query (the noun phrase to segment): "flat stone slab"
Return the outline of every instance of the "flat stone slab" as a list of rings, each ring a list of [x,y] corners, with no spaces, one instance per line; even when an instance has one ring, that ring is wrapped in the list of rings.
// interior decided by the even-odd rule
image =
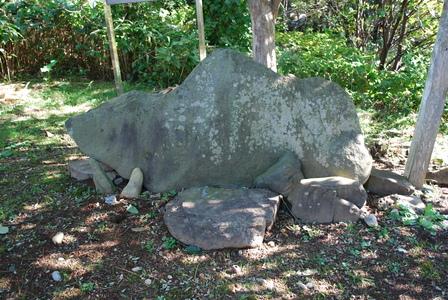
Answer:
[[[361,213],[361,209],[364,205],[367,199],[367,194],[363,187],[358,181],[341,177],[327,177],[323,178],[314,178],[301,180],[299,185],[289,194],[288,201],[291,205],[291,212],[297,218],[306,223],[321,223],[344,222],[353,222],[358,220]]]
[[[178,194],[176,198],[167,204],[164,216],[164,221],[173,237],[186,244],[197,246],[205,250],[229,248],[246,248],[260,246],[263,242],[265,231],[271,228],[275,220],[281,197],[275,193],[262,189],[234,189],[201,187],[187,189]]]
[[[371,192],[380,196],[386,196],[394,194],[407,195],[411,195],[415,190],[411,183],[405,177],[391,171],[387,170],[381,170],[373,168],[369,178],[365,185],[366,189]]]

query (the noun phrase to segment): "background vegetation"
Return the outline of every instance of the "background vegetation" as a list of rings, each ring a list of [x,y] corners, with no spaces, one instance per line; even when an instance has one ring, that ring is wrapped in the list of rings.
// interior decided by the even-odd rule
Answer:
[[[283,0],[277,26],[278,71],[283,74],[293,74],[299,77],[320,76],[336,81],[347,89],[359,107],[382,113],[407,116],[418,108],[430,57],[430,51],[435,37],[442,1],[438,0],[345,0],[341,1],[321,0]],[[71,76],[80,76],[96,80],[110,80],[112,76],[101,1],[88,0],[20,0],[12,1],[0,0],[0,76],[6,79]],[[113,6],[113,11],[123,76],[126,80],[144,82],[153,88],[161,88],[180,83],[198,62],[194,0],[169,0]],[[249,53],[251,42],[250,19],[245,0],[227,0],[223,1],[204,1],[204,10],[207,40],[210,51],[219,47],[228,47]]]

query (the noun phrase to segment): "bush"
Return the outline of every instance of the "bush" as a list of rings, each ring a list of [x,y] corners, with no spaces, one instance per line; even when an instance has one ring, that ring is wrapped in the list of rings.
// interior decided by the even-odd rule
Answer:
[[[46,1],[38,0],[21,0],[10,2],[0,1],[0,10],[5,13],[0,21],[1,47],[9,56],[1,62],[1,75],[5,78],[8,69],[10,73],[20,75],[27,74],[33,76],[39,75],[42,67],[47,65],[52,61],[58,61],[57,65],[51,73],[56,76],[84,75],[92,79],[112,79],[112,74],[103,13],[102,1],[97,1],[97,5],[93,7],[86,1],[80,0],[65,1],[59,0]],[[198,61],[196,28],[194,7],[181,0],[171,0],[113,6],[114,24],[122,71],[125,78],[129,80],[143,80],[159,87],[171,85],[183,80]],[[15,29],[19,30],[17,34],[13,33]]]
[[[289,33],[277,33],[278,51],[278,69],[281,74],[293,74],[301,78],[319,76],[337,82],[347,90],[354,99],[356,105],[362,109],[406,115],[417,110],[421,99],[430,57],[429,53],[411,53],[404,57],[404,67],[398,72],[377,69],[377,58],[375,54],[367,51],[362,51],[347,45],[344,37],[330,32],[320,33],[312,33],[293,32]]]

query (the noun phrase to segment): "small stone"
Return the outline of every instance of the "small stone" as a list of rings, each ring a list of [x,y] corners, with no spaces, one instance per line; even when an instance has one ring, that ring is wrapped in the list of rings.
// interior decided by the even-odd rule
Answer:
[[[309,289],[313,289],[314,287],[314,283],[312,282],[308,282],[306,285],[307,288]]]
[[[109,205],[115,205],[119,203],[119,201],[117,201],[116,195],[109,195],[104,197],[104,202]]]
[[[56,233],[52,238],[52,240],[55,245],[59,245],[63,243],[64,235],[64,233],[60,232]]]
[[[0,234],[4,235],[5,234],[9,233],[9,227],[1,225],[0,226]]]
[[[137,198],[140,194],[142,189],[143,179],[143,173],[141,169],[139,168],[135,168],[132,172],[128,183],[121,193],[120,197],[131,199]]]
[[[364,222],[370,227],[376,227],[378,226],[378,222],[376,216],[372,214],[368,214],[368,215],[364,217]]]
[[[242,272],[241,268],[237,265],[233,265],[232,267],[232,271],[236,274],[237,274],[237,275],[242,273]]]
[[[307,290],[308,288],[303,282],[299,281],[297,284],[298,288],[302,290]]]
[[[55,271],[51,273],[51,276],[54,281],[58,282],[62,281],[62,276],[59,271]]]
[[[274,241],[270,241],[266,244],[270,247],[275,247],[275,242]]]
[[[268,290],[272,291],[275,290],[275,285],[274,281],[270,279],[266,280],[267,279],[261,279],[261,282],[264,287]]]
[[[314,269],[307,269],[303,271],[297,271],[297,275],[302,276],[310,276],[314,275],[318,273],[318,271]]]
[[[144,282],[144,283],[146,286],[150,286],[152,284],[152,280],[150,279],[146,279]]]
[[[401,253],[407,254],[409,252],[407,250],[401,247],[399,247],[398,246],[397,251]]]
[[[171,275],[168,275],[167,277],[170,281],[173,277]]]
[[[17,274],[16,266],[13,264],[8,267],[8,271],[14,274]]]
[[[140,267],[135,267],[131,269],[133,270],[131,271],[135,272],[139,272],[143,269]]]
[[[135,228],[131,228],[132,233],[133,232],[137,232],[136,233],[142,232],[147,230],[147,228],[143,227],[133,227]]]

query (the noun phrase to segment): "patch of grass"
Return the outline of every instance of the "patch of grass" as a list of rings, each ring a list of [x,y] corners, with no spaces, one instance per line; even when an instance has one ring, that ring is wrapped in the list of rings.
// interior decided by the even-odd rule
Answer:
[[[80,284],[80,290],[84,293],[89,293],[95,290],[96,286],[95,287],[95,283],[91,282],[85,282]]]
[[[392,261],[394,262],[388,262],[387,264],[387,268],[389,272],[395,274],[393,275],[398,275],[400,273],[401,269],[401,264],[398,262]]]
[[[422,262],[419,267],[421,276],[426,279],[436,281],[440,280],[441,276],[439,271],[437,269],[433,262],[429,260],[426,260]]]
[[[175,248],[177,244],[177,242],[175,238],[171,237],[164,237],[162,238],[163,242],[163,245],[162,243],[163,248],[167,250],[171,250]]]
[[[150,240],[149,240],[145,243],[144,248],[149,254],[152,254],[153,253],[155,249],[154,242]]]

